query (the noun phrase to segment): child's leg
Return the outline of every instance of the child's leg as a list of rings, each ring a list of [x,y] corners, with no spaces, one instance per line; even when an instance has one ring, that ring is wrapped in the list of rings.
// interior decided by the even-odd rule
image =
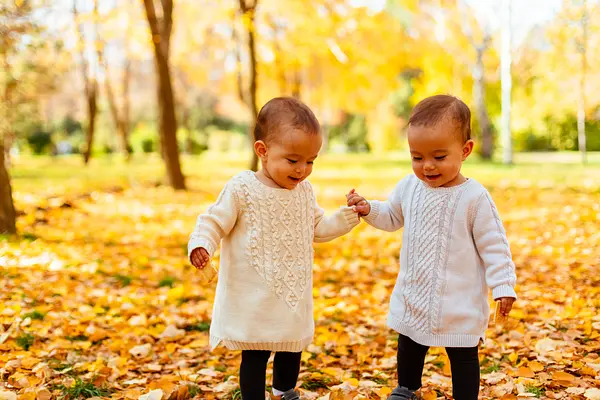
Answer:
[[[455,400],[478,400],[480,381],[480,368],[478,354],[478,346],[469,348],[446,348],[450,360],[452,376],[453,392],[453,396]]]
[[[270,351],[248,350],[244,350],[242,353],[242,359],[240,369],[240,387],[243,400],[265,400],[265,392],[266,370],[269,357],[271,353]]]
[[[300,370],[301,358],[302,352],[276,352],[274,359],[273,370],[273,394],[277,396],[295,388]]]
[[[429,347],[418,344],[411,339],[401,334],[400,334],[398,339],[397,360],[397,365],[398,381],[399,387],[403,387],[413,391],[417,390],[422,386],[421,381],[425,358]]]

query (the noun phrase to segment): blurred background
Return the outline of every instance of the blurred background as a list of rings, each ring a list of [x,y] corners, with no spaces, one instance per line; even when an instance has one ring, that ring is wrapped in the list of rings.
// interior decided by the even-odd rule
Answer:
[[[282,95],[296,96],[313,108],[323,126],[327,139],[323,152],[389,154],[405,148],[403,129],[412,106],[425,96],[448,92],[462,98],[472,109],[479,156],[511,163],[515,152],[600,151],[600,2],[593,0],[258,0],[199,1],[173,0],[154,1],[116,0],[3,0],[0,10],[0,58],[1,129],[7,161],[22,154],[53,155],[79,154],[84,160],[119,153],[128,156],[162,152],[168,162],[171,179],[179,179],[177,154],[224,153],[249,158],[251,153],[247,132],[259,107],[271,97]]]

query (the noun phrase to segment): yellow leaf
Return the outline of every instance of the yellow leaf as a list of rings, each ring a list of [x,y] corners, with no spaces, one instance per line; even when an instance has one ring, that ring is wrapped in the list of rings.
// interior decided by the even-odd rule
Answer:
[[[347,383],[348,383],[352,386],[357,387],[359,386],[359,382],[358,379],[354,378],[352,378],[347,381]]]
[[[304,351],[301,356],[301,360],[304,362],[306,362],[310,360],[312,358],[313,354],[307,351]]]
[[[385,387],[379,388],[374,390],[374,391],[380,398],[381,399],[387,399],[387,397],[391,394],[392,390],[392,389],[386,386]]]
[[[514,365],[518,359],[518,354],[514,352],[512,353],[508,356],[508,358]]]
[[[326,367],[321,370],[321,372],[331,376],[334,377],[342,376],[343,372],[340,368]]]
[[[33,357],[27,357],[22,359],[21,364],[22,368],[27,369],[31,369],[41,361],[40,359]]]

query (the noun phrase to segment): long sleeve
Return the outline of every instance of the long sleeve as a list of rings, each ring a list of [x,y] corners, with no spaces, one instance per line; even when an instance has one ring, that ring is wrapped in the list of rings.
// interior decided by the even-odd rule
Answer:
[[[202,247],[206,249],[210,256],[215,252],[222,238],[229,234],[237,221],[238,209],[234,189],[229,182],[221,192],[216,202],[209,207],[205,214],[201,214],[197,219],[194,231],[190,234],[188,245],[188,257],[195,248]]]
[[[325,216],[324,210],[315,202],[314,205],[315,216],[314,214],[314,242],[320,243],[330,241],[336,238],[344,235],[352,230],[360,221],[358,214],[349,207],[340,207],[340,209],[331,215]]]
[[[404,179],[399,182],[390,195],[387,201],[381,201],[375,200],[369,201],[371,208],[370,213],[366,216],[363,217],[367,223],[379,229],[391,232],[398,230],[404,226],[404,216],[403,216],[401,199],[403,188],[407,179]]]
[[[495,205],[488,192],[484,192],[479,198],[473,223],[473,236],[477,250],[483,262],[485,269],[486,282],[492,290],[493,298],[496,299],[503,297],[517,297],[514,288],[516,284],[516,279],[515,266],[513,262],[510,249],[505,230],[499,216]]]

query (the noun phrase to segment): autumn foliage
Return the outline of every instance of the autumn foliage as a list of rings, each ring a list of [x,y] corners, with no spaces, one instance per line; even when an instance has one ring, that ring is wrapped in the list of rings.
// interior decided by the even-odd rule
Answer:
[[[210,353],[207,343],[215,284],[204,284],[185,258],[185,246],[196,216],[215,200],[222,183],[242,166],[228,164],[209,171],[208,162],[190,171],[190,192],[182,193],[143,180],[103,182],[100,178],[85,179],[65,166],[66,176],[55,178],[51,185],[39,185],[17,167],[15,180],[20,238],[4,238],[0,243],[0,399],[33,399],[107,397],[118,399],[216,399],[239,399],[237,379],[239,353],[220,348]],[[584,177],[569,180],[564,168],[543,181],[533,174],[518,177],[507,169],[467,164],[467,172],[490,187],[505,222],[517,266],[519,298],[506,325],[490,325],[487,342],[481,347],[482,398],[514,399],[518,396],[558,399],[600,399],[600,278],[597,273],[600,256],[598,247],[600,207],[597,182]],[[315,286],[316,338],[303,356],[300,386],[308,399],[385,399],[395,384],[395,334],[384,326],[388,300],[397,275],[400,235],[379,232],[363,224],[349,235],[331,243],[316,245]],[[407,164],[373,165],[347,160],[353,173],[344,174],[330,166],[317,168],[313,181],[322,205],[333,210],[343,200],[345,191],[354,186],[370,197],[385,198],[397,179],[409,171]],[[431,349],[427,360],[422,398],[451,398],[449,361],[443,350]]]

